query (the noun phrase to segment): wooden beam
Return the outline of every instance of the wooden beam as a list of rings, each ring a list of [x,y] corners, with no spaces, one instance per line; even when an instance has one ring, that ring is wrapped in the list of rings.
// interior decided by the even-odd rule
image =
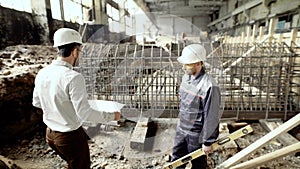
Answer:
[[[289,120],[284,123],[280,126],[267,134],[266,135],[250,145],[249,146],[233,156],[218,166],[217,165],[217,169],[226,169],[231,167],[240,161],[244,159],[250,154],[256,150],[260,148],[267,143],[273,139],[274,139],[279,136],[280,136],[280,134],[288,132],[290,130],[300,124],[300,113],[298,114]]]
[[[232,167],[229,168],[232,169],[243,169],[256,168],[256,167],[266,163],[270,161],[272,161],[276,159],[287,155],[290,154],[294,153],[300,150],[300,142],[293,144],[289,146],[285,147],[275,151],[259,157],[243,163],[236,165]]]
[[[251,41],[250,40],[251,34],[251,26],[247,26],[247,33],[246,31],[247,38],[247,42]]]
[[[264,26],[260,26],[259,31],[259,40],[261,40],[262,39],[264,35],[264,31],[265,27]]]
[[[255,42],[256,40],[257,26],[256,24],[253,25],[252,36],[252,42]]]
[[[268,34],[270,38],[269,37],[269,42],[271,42],[273,38],[275,30],[275,23],[274,18],[271,18],[269,24],[269,32],[268,33],[270,34]]]
[[[224,112],[222,116],[223,119],[227,119],[242,120],[255,120],[264,119],[266,115],[266,113],[265,111],[247,110],[224,110]],[[268,111],[268,118],[279,118],[284,119],[284,112],[274,111]],[[290,118],[296,115],[298,113],[296,112],[288,112],[288,118]]]
[[[295,43],[296,43],[297,36],[298,30],[297,32],[297,28],[293,28],[291,32],[291,40],[290,38],[291,42],[291,48],[294,44]]]
[[[260,119],[259,122],[264,129],[269,132],[275,129],[281,125],[282,123],[282,121],[278,119],[279,120],[272,120]],[[285,146],[288,146],[296,143],[299,141],[294,137],[292,136],[288,133],[282,133],[278,138],[279,142],[281,143]]]

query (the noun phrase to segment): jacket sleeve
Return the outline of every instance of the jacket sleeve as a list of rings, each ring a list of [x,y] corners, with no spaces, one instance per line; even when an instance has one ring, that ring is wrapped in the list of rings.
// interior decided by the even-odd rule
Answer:
[[[220,115],[219,115],[221,99],[220,90],[218,86],[213,86],[208,90],[207,95],[204,101],[205,102],[204,107],[204,115],[203,134],[202,141],[201,141],[204,145],[209,146],[214,142],[215,142],[218,137],[219,133],[219,127]]]
[[[70,83],[69,88],[70,99],[72,103],[76,113],[77,114],[79,119],[83,122],[87,122],[104,123],[111,121],[113,121],[115,116],[114,113],[110,113],[96,110],[92,108],[91,107],[88,101],[87,96],[86,88],[84,78],[81,74],[79,74],[73,78]]]

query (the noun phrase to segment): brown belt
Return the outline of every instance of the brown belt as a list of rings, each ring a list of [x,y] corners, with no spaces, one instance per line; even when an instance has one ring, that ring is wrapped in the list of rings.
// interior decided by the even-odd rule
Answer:
[[[82,128],[83,127],[79,127],[78,129],[72,131],[64,132],[57,131],[50,129],[52,128],[47,127],[47,130],[51,131],[49,132],[58,133],[71,133],[80,131]]]

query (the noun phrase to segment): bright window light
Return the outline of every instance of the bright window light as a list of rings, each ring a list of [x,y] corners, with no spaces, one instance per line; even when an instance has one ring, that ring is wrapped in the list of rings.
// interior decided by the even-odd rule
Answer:
[[[32,13],[31,4],[31,0],[0,0],[0,6],[2,6],[8,8],[14,9],[20,11],[26,11],[24,12]]]
[[[65,21],[69,21],[71,22],[78,23],[82,24],[83,23],[82,19],[82,15],[81,4],[79,4],[73,1],[69,0],[65,0],[63,1],[64,13]]]
[[[51,7],[52,17],[54,19],[60,20],[62,19],[61,15],[60,4],[59,0],[50,0]]]

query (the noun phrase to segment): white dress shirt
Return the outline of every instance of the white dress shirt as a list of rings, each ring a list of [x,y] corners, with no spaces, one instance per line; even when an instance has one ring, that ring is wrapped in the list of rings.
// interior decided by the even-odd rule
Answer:
[[[93,122],[101,123],[111,121],[114,119],[114,113],[110,113],[102,112],[92,109],[88,102],[87,95],[84,78],[81,74],[73,70],[72,69],[72,65],[64,61],[58,60],[54,60],[52,63],[39,71],[35,79],[35,87],[33,93],[33,100],[32,104],[36,107],[43,109],[43,120],[46,125],[51,129],[55,131],[66,132],[75,130],[79,128],[86,119],[93,119]]]

